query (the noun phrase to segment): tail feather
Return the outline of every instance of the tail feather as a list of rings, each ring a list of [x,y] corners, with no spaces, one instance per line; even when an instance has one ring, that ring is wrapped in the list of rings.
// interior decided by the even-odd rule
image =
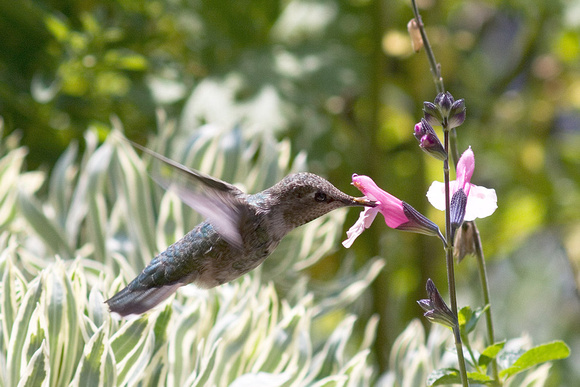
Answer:
[[[151,288],[130,290],[127,286],[105,302],[108,304],[111,313],[116,313],[123,317],[141,314],[151,309],[166,299],[176,291],[183,283],[175,283],[174,284]]]

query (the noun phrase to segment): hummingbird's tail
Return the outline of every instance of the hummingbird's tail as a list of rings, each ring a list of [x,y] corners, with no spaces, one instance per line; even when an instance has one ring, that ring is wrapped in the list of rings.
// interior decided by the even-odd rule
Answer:
[[[130,285],[126,287],[113,296],[109,300],[105,301],[108,305],[111,312],[116,313],[123,317],[130,315],[135,315],[142,314],[160,303],[166,299],[172,294],[181,286],[184,284],[180,283],[175,283],[170,285],[140,289],[130,289]]]

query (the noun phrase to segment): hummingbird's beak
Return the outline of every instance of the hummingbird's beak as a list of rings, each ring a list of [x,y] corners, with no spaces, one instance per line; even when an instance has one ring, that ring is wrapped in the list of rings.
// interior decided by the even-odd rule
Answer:
[[[353,197],[352,199],[354,203],[354,205],[360,205],[370,207],[375,207],[377,206],[377,202],[375,201],[373,201],[363,197],[361,198]]]

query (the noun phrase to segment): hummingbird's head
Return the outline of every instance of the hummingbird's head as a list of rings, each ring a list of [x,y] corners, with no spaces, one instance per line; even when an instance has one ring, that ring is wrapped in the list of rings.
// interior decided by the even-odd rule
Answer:
[[[310,173],[295,173],[287,176],[276,185],[267,190],[270,195],[272,212],[277,215],[281,216],[286,226],[290,229],[307,223],[331,211],[342,207],[353,206],[376,206],[375,202],[369,200],[365,198],[359,198],[353,197],[344,193],[335,187],[327,180],[317,175]]]

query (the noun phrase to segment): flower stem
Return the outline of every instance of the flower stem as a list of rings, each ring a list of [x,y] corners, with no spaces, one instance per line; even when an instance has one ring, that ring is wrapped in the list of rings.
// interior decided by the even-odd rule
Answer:
[[[459,155],[457,143],[457,137],[456,128],[452,128],[450,132],[450,147],[449,151],[453,161],[453,164],[456,168],[459,159]]]
[[[485,260],[484,256],[479,232],[475,222],[472,222],[473,226],[475,250],[476,252],[476,257],[478,264],[480,279],[482,289],[484,304],[488,306],[485,312],[488,339],[489,345],[493,345],[495,341],[490,299]],[[496,358],[492,359],[492,370],[494,379],[499,383],[500,382]]]
[[[490,296],[488,285],[486,266],[480,235],[476,224],[473,220],[472,222],[474,237],[474,242],[481,286],[484,304],[488,307],[485,312],[486,320],[488,345],[491,345],[495,343]],[[456,166],[459,157],[457,149],[457,138],[455,128],[450,131],[450,153]],[[492,361],[492,371],[494,379],[499,383],[501,383],[499,378],[497,361],[494,357]]]
[[[411,0],[415,20],[419,29],[423,43],[426,54],[430,65],[430,70],[432,74],[435,85],[438,93],[441,93],[445,91],[443,79],[441,75],[440,66],[436,61],[426,33],[415,0]]]
[[[446,214],[446,235],[447,243],[445,247],[448,284],[452,311],[457,319],[458,314],[455,283],[453,252],[453,242],[451,226],[450,209],[449,164],[449,156],[444,161],[445,194]],[[430,70],[438,93],[441,93],[445,91],[443,79],[440,70],[440,66],[436,60],[423,25],[415,0],[411,0],[415,20],[419,29],[430,66]],[[459,325],[455,324],[453,328],[454,337],[462,383],[464,387],[469,386],[460,332]],[[445,122],[444,129],[444,146],[445,150],[449,155],[449,132]],[[455,163],[458,158],[454,155]],[[453,151],[457,152],[456,147]]]
[[[449,158],[444,160],[445,199],[446,213],[446,238],[448,243],[445,249],[448,282],[448,286],[450,298],[451,310],[457,319],[458,313],[454,271],[453,248],[453,241],[451,225],[450,208],[450,190],[449,167]],[[467,375],[460,332],[459,325],[455,323],[453,330],[460,372],[463,386],[468,386]],[[444,148],[448,153],[449,145],[449,131],[444,127]]]

